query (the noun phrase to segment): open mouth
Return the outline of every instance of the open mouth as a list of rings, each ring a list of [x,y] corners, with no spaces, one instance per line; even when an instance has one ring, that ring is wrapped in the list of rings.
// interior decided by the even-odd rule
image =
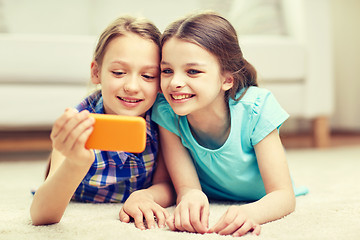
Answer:
[[[133,99],[120,97],[116,97],[120,100],[128,103],[137,103],[143,101],[142,99]]]
[[[171,94],[172,99],[176,100],[180,100],[189,99],[195,96],[194,94],[176,94],[178,95]]]

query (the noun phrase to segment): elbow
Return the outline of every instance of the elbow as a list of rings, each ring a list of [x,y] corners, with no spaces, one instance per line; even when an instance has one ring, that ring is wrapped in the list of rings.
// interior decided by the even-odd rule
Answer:
[[[60,219],[54,219],[42,217],[41,216],[31,215],[32,225],[37,226],[48,225],[55,224],[60,222]]]
[[[30,209],[30,215],[31,217],[32,225],[36,226],[47,225],[55,224],[60,222],[61,218],[54,216],[49,215],[49,212],[45,211],[40,211],[42,210],[37,209],[32,205]]]
[[[282,209],[279,213],[281,213],[279,216],[279,218],[286,216],[294,212],[296,207],[296,199],[294,194],[293,191],[285,190],[286,191],[282,191],[281,198],[282,199],[278,202],[280,203],[279,208]]]
[[[290,194],[289,198],[288,199],[288,214],[290,214],[295,211],[296,205],[296,199],[294,194]]]
[[[32,225],[37,226],[41,226],[55,224],[59,222],[60,221],[42,221],[39,219],[40,220],[34,219],[32,221]]]

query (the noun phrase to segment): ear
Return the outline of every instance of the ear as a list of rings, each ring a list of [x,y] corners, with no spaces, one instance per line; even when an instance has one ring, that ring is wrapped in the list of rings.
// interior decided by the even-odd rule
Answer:
[[[92,61],[91,66],[91,80],[93,84],[99,84],[101,83],[100,72],[100,68],[97,62],[96,61]]]
[[[234,84],[234,79],[233,75],[229,72],[227,72],[223,75],[223,79],[222,88],[225,92],[226,91],[232,88]]]

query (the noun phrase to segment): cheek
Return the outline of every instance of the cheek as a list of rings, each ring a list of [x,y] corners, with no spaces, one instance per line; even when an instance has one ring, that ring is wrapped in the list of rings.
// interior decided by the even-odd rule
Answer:
[[[105,88],[109,90],[110,91],[115,91],[119,89],[122,85],[122,81],[119,81],[119,79],[115,79],[110,77],[104,77],[102,80],[102,88]]]
[[[161,78],[160,85],[161,89],[164,90],[167,88],[168,84],[169,81],[165,78],[163,78],[165,77]]]
[[[160,87],[158,82],[153,82],[155,83],[150,83],[144,84],[143,88],[142,86],[143,91],[147,96],[149,98],[156,98],[158,91],[159,93]]]

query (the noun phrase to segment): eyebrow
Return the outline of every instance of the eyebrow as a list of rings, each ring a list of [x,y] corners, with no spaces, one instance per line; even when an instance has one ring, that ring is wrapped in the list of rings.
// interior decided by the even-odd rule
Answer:
[[[112,64],[117,64],[126,65],[130,65],[126,62],[121,60],[115,60],[110,63]]]
[[[184,65],[189,67],[193,66],[207,66],[205,65],[207,64],[203,63],[189,62],[191,63],[187,63]],[[161,61],[160,65],[171,65],[171,64],[165,61]]]
[[[116,61],[112,61],[111,64],[119,64],[127,66],[128,66],[132,65],[128,63],[128,62],[120,60],[114,60]],[[150,65],[145,65],[141,68],[148,69],[158,69],[159,67],[159,65],[152,65],[148,64]]]

